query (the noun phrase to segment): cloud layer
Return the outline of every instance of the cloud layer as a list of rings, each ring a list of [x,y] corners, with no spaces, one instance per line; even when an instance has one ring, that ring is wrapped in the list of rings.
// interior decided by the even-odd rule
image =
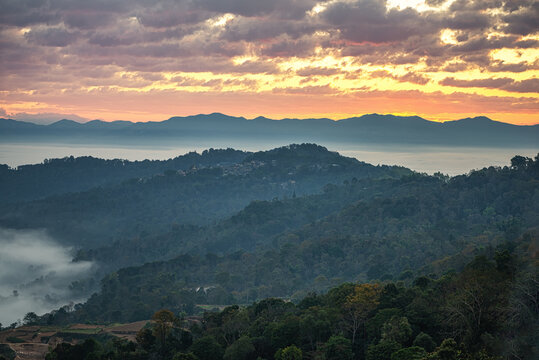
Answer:
[[[517,116],[529,122],[536,116],[539,88],[537,76],[539,68],[539,2],[532,0],[428,0],[413,8],[404,6],[408,2],[395,0],[170,0],[158,1],[136,0],[99,0],[90,2],[77,0],[1,0],[0,29],[0,105],[10,113],[76,113],[84,117],[125,118],[136,120],[157,120],[166,115],[162,108],[171,108],[169,115],[205,112],[216,110],[241,115],[256,115],[242,109],[238,103],[254,94],[260,95],[260,106],[271,110],[264,115],[278,115],[279,95],[310,96],[312,108],[309,113],[298,111],[292,115],[339,114],[316,105],[322,97],[337,97],[342,100],[384,93],[387,100],[398,98],[403,91],[416,91],[428,98],[437,92],[449,98],[458,93],[470,95],[468,107],[483,103],[483,113],[492,112],[484,97],[514,99],[503,112],[495,112],[506,119]],[[186,97],[192,99],[189,106],[172,106],[163,100],[151,100],[145,109],[116,108],[116,101],[130,96],[136,102],[139,94],[160,94],[169,102],[171,91],[179,102]],[[443,118],[426,100],[416,113]],[[215,93],[222,93],[224,99],[236,94],[233,106],[213,101]],[[372,110],[359,105],[348,114],[368,112]],[[81,96],[85,101],[71,102],[65,99]],[[462,113],[457,107],[452,116]],[[384,107],[373,111],[388,112]]]

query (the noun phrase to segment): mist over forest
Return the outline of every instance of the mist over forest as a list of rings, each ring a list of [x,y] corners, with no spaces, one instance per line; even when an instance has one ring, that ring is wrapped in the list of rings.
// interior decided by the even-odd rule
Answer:
[[[5,326],[22,319],[26,313],[31,312],[42,314],[70,303],[76,303],[84,300],[87,294],[79,294],[70,284],[75,281],[89,277],[94,269],[94,265],[91,261],[72,262],[74,253],[72,248],[65,247],[57,243],[42,230],[17,230],[0,228],[0,302],[0,322]]]

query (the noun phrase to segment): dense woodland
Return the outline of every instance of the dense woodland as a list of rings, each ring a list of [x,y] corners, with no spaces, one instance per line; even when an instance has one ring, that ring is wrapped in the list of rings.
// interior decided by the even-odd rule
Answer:
[[[78,345],[60,344],[47,355],[47,359],[134,359],[233,360],[266,359],[287,360],[314,359],[337,360],[359,359],[376,360],[455,360],[534,359],[538,355],[539,333],[539,317],[537,283],[536,234],[527,234],[523,237],[500,245],[494,251],[492,259],[482,254],[466,265],[460,273],[448,272],[438,277],[421,276],[406,284],[402,282],[343,283],[323,294],[311,293],[296,303],[276,298],[268,298],[246,306],[232,305],[219,312],[205,312],[203,316],[195,321],[185,318],[185,313],[159,309],[152,317],[153,321],[137,334],[136,343],[116,339],[101,341],[89,339]]]
[[[189,155],[162,163],[149,162],[148,167],[144,167],[144,162],[127,163],[127,171],[121,176],[129,176],[134,171],[150,171],[169,166],[166,171],[155,173],[151,176],[131,178],[111,185],[95,187],[85,191],[61,194],[34,201],[5,204],[1,207],[0,226],[12,228],[45,228],[56,238],[66,243],[88,248],[97,247],[119,239],[125,239],[141,235],[166,232],[174,225],[194,224],[204,225],[229,216],[242,209],[253,200],[280,198],[320,192],[327,183],[338,184],[347,179],[370,177],[398,177],[411,171],[400,167],[374,166],[360,162],[355,159],[343,157],[320,146],[308,144],[290,146],[264,152],[246,154],[231,150],[204,152],[201,156]],[[39,182],[42,171],[44,182],[55,178],[51,176],[61,159],[31,169],[7,170],[6,182],[10,181],[15,197],[22,197],[27,187],[23,184]],[[75,173],[92,173],[91,169],[76,171],[90,159],[72,160],[68,158],[62,168],[75,169]],[[106,173],[110,166],[118,179],[117,168],[122,162],[111,161],[103,164],[97,174]],[[64,181],[56,187],[50,184],[51,190],[59,191]],[[192,164],[186,171],[182,166],[187,164]],[[107,176],[94,175],[105,180]]]
[[[194,304],[216,304],[247,303],[270,296],[299,299],[311,291],[321,291],[345,281],[406,280],[427,273],[440,274],[450,269],[460,269],[480,251],[494,247],[506,241],[512,241],[529,229],[537,227],[539,216],[537,160],[510,167],[485,169],[451,179],[421,175],[412,175],[397,179],[354,181],[338,186],[327,186],[324,194],[285,200],[257,201],[229,219],[209,228],[181,227],[165,235],[142,237],[125,244],[117,243],[110,247],[78,253],[81,260],[99,259],[104,263],[115,261],[121,264],[139,258],[149,261],[163,254],[178,252],[181,248],[194,250],[165,261],[149,262],[141,266],[123,268],[108,275],[102,280],[101,291],[90,298],[87,303],[71,315],[78,321],[93,319],[104,321],[133,321],[147,318],[159,307],[192,313]],[[323,215],[340,206],[345,207],[327,216]]]
[[[533,359],[537,354],[538,319],[537,244],[539,220],[539,155],[533,159],[515,156],[507,166],[486,168],[455,177],[419,174],[400,167],[372,166],[328,151],[318,145],[302,144],[256,153],[214,150],[187,158],[175,166],[153,163],[154,169],[127,180],[118,172],[114,183],[42,198],[44,193],[27,202],[22,198],[2,205],[0,225],[19,228],[42,227],[79,250],[74,261],[90,260],[99,264],[100,288],[95,290],[92,278],[71,283],[70,290],[83,294],[96,290],[86,303],[65,307],[40,317],[34,315],[29,324],[64,324],[76,322],[127,322],[155,318],[133,343],[98,338],[77,345],[61,344],[48,355],[50,359],[370,359]],[[55,160],[32,169],[31,177],[53,179]],[[202,313],[201,305],[231,305],[221,311]],[[20,170],[4,169],[11,177],[26,177]],[[64,159],[67,167],[89,159]],[[112,163],[97,161],[103,173]],[[206,163],[188,163],[206,157]]]
[[[14,169],[4,165],[0,166],[0,196],[5,203],[33,200],[64,193],[83,191],[94,187],[112,185],[119,182],[133,178],[145,178],[171,170],[187,170],[195,166],[215,166],[219,164],[236,163],[243,161],[250,153],[231,149],[221,150],[209,149],[200,154],[193,152],[164,161],[156,160],[132,161],[118,159],[107,160],[91,157],[68,157],[60,159],[47,159],[41,164],[23,165]]]

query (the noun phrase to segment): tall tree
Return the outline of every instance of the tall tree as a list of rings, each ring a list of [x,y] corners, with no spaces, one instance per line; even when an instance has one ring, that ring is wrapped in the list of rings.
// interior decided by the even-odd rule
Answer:
[[[344,323],[346,327],[352,334],[352,344],[355,343],[357,333],[360,327],[364,326],[365,322],[370,314],[378,306],[381,290],[378,284],[360,284],[355,285],[353,293],[348,296],[344,306]]]

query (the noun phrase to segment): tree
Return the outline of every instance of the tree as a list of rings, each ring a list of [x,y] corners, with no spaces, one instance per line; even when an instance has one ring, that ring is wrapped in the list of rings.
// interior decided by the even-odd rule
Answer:
[[[424,348],[427,352],[431,352],[435,349],[436,345],[431,336],[423,332],[420,332],[416,337],[413,342],[413,346],[418,346]]]
[[[172,312],[168,310],[164,309],[158,311],[151,317],[154,322],[153,327],[153,333],[155,337],[157,346],[159,353],[163,355],[166,351],[166,341],[172,327],[178,323],[178,320]]]
[[[29,312],[24,316],[23,321],[23,323],[26,325],[32,325],[37,324],[37,323],[39,320],[39,316],[38,316],[33,312]]]
[[[221,327],[223,331],[223,337],[227,345],[231,345],[233,343],[245,332],[249,325],[249,321],[246,309],[240,309],[236,306],[237,307],[229,307],[223,310],[222,325]]]
[[[5,344],[0,344],[0,360],[13,360],[16,358],[17,354],[9,345]]]
[[[230,346],[226,350],[224,354],[224,360],[249,360],[255,352],[255,348],[250,338],[246,336],[242,336]]]
[[[283,349],[279,349],[275,354],[275,360],[302,360],[302,353],[301,349],[300,349],[294,345],[291,345]]]
[[[392,354],[400,349],[402,347],[397,342],[391,341],[387,341],[382,340],[378,344],[374,345],[369,345],[367,351],[366,360],[390,360]]]
[[[318,342],[324,342],[331,336],[334,325],[340,319],[337,312],[329,311],[318,306],[314,306],[306,310],[300,319],[300,331],[303,341],[310,344],[311,350],[315,350]]]
[[[193,342],[192,346],[190,348],[191,352],[195,354],[200,360],[218,360],[223,358],[224,352],[223,348],[217,341],[214,337],[210,336],[205,336]]]
[[[359,328],[364,325],[368,317],[374,309],[378,306],[381,290],[378,284],[361,284],[355,286],[352,294],[349,295],[344,305],[344,320],[346,326],[352,334],[352,344],[355,344],[356,335]]]
[[[425,350],[421,347],[416,346],[412,346],[412,347],[405,348],[398,350],[395,352],[391,354],[391,360],[421,360],[425,358],[427,354]]]
[[[511,160],[511,166],[513,169],[517,169],[517,170],[525,168],[528,164],[528,163],[532,163],[532,159],[525,157],[517,155],[518,156],[514,156]]]
[[[506,303],[507,278],[497,271],[494,264],[483,257],[477,256],[467,267],[457,281],[458,289],[448,298],[446,307],[447,319],[453,330],[453,336],[472,349],[479,350],[482,343],[481,335],[486,332],[493,333],[498,330],[500,320],[505,317],[503,309]]]
[[[412,334],[412,330],[407,318],[398,316],[394,316],[382,326],[382,339],[385,340],[394,341],[402,345],[403,345],[409,341]]]
[[[189,353],[178,353],[174,355],[173,360],[199,360],[197,356],[192,353],[191,352]]]
[[[139,330],[136,335],[136,340],[139,345],[146,351],[150,351],[153,346],[155,345],[156,339],[151,330],[144,328],[140,330]]]
[[[428,355],[427,359],[432,360],[457,360],[459,357],[459,352],[456,341],[451,338],[443,340],[439,347],[438,347],[434,353]]]
[[[352,360],[353,356],[351,341],[342,336],[331,336],[324,346],[325,358],[327,360]]]

